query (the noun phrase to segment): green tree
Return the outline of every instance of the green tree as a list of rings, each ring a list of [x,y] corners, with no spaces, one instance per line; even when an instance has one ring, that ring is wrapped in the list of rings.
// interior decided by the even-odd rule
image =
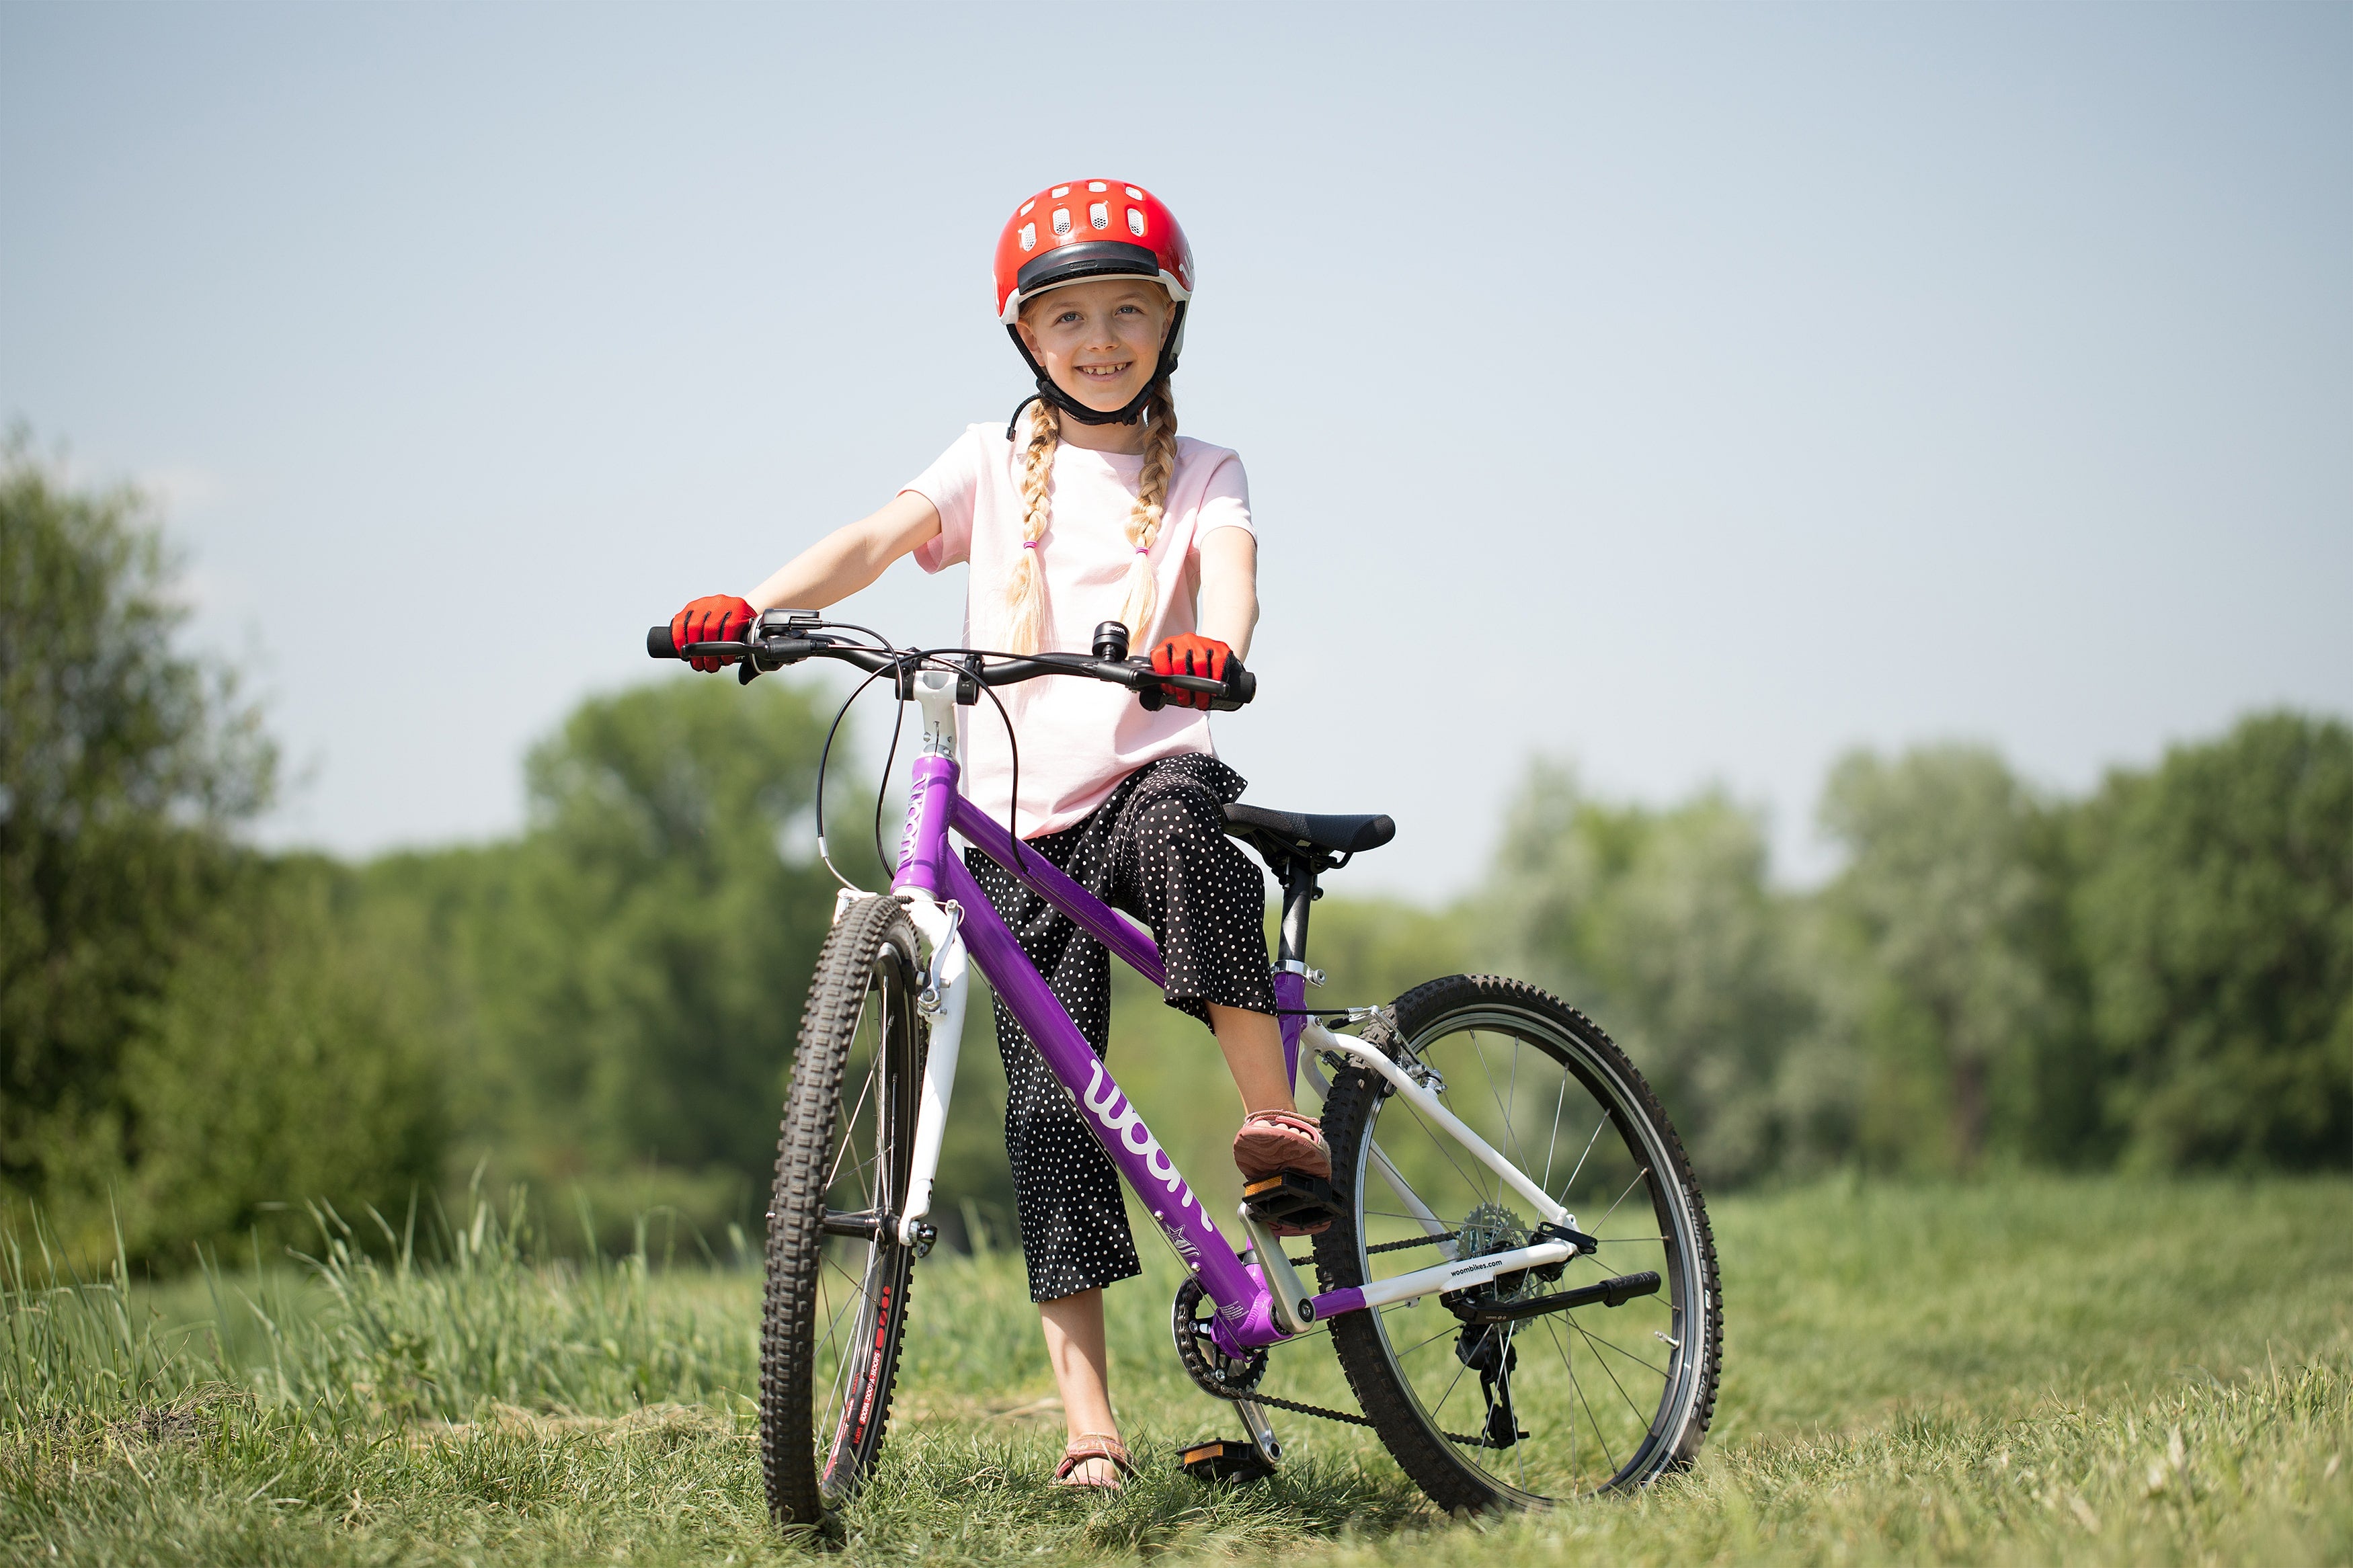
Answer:
[[[750,1199],[767,1183],[805,986],[831,914],[836,882],[804,853],[826,718],[804,686],[678,677],[585,701],[528,758],[529,827],[520,843],[386,858],[367,872],[379,928],[435,954],[438,993],[430,1005],[459,1062],[451,1089],[462,1144],[511,1160],[517,1173],[580,1186],[607,1204],[673,1203],[703,1227],[757,1213]],[[868,887],[881,886],[861,802],[839,799],[835,857]]]
[[[322,1196],[355,1216],[366,1204],[389,1214],[440,1182],[444,1142],[443,1056],[425,1017],[418,954],[386,946],[357,918],[355,874],[313,856],[270,861],[250,858],[235,889],[210,908],[125,1054],[121,1095],[133,1130],[122,1206],[126,1234],[134,1251],[169,1252],[188,1242],[230,1243],[259,1224],[290,1239],[306,1232],[301,1203]]]
[[[1622,1044],[1661,1095],[1704,1176],[1720,1182],[1756,1176],[1782,1162],[1794,1125],[1776,1089],[1785,1059],[1809,1026],[1810,999],[1793,963],[1788,904],[1767,886],[1766,841],[1757,817],[1715,791],[1664,811],[1594,801],[1564,769],[1539,763],[1513,804],[1485,900],[1493,952],[1506,963],[1590,1014]]]
[[[2093,994],[2092,1025],[2108,1064],[2107,1113],[2135,1164],[2313,1167],[2353,1164],[2353,730],[2339,722],[2280,711],[2247,718],[2221,741],[2173,748],[2153,773],[2116,773],[2080,816],[2076,926]]]
[[[1859,1141],[1874,1163],[1898,1166],[1972,1169],[1997,1142],[2016,1152],[2035,1152],[2031,1130],[2064,1111],[2042,1111],[2036,1090],[2044,1057],[2065,1051],[2064,1008],[2053,961],[2065,943],[2061,889],[2052,873],[2047,818],[1996,752],[1979,746],[1947,745],[1916,749],[1892,761],[1858,752],[1837,763],[1825,788],[1820,821],[1847,853],[1847,866],[1822,893],[1821,978],[1830,1018],[1853,1038],[1862,1074]]]
[[[139,1136],[119,1087],[122,1053],[140,1020],[165,989],[184,932],[235,873],[227,830],[269,797],[274,762],[253,710],[238,702],[230,680],[171,646],[185,613],[172,600],[173,565],[143,502],[134,490],[75,491],[37,460],[21,429],[0,446],[0,1184],[67,1208],[98,1204]]]

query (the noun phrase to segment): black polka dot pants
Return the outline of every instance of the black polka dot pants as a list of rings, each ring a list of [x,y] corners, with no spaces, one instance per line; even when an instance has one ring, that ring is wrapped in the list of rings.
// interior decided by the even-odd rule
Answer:
[[[1266,887],[1262,872],[1223,831],[1222,805],[1240,797],[1245,782],[1213,756],[1198,754],[1159,760],[1131,773],[1096,812],[1070,827],[1023,844],[1107,902],[1143,921],[1156,940],[1166,973],[1166,1003],[1207,1023],[1208,1003],[1271,1014],[1275,1009],[1263,929]],[[1007,1142],[1032,1299],[1042,1302],[1134,1276],[1141,1271],[1115,1168],[1024,1032],[1000,1004],[996,1012],[998,1046],[1008,1076]],[[977,851],[966,851],[967,865],[1098,1057],[1108,1047],[1110,956],[1103,946]]]

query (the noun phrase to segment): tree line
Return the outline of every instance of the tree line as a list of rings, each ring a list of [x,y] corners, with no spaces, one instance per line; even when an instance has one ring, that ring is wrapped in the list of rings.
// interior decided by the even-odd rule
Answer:
[[[134,491],[69,486],[18,433],[0,454],[0,1202],[37,1202],[73,1243],[160,1259],[298,1235],[306,1200],[396,1215],[477,1172],[533,1184],[609,1247],[643,1214],[674,1217],[687,1244],[723,1251],[757,1222],[805,982],[837,885],[808,848],[825,712],[806,685],[668,679],[586,700],[527,757],[525,827],[499,842],[345,861],[254,849],[240,832],[274,797],[276,752],[232,674],[178,649],[174,564],[155,519]],[[1461,967],[1507,967],[1553,987],[1611,1029],[1659,1088],[1711,1184],[1757,1182],[1825,1169],[1964,1173],[2006,1163],[2157,1170],[2353,1165],[2353,731],[2334,719],[2275,711],[2066,799],[2030,788],[1990,750],[1953,745],[1848,757],[1831,772],[1819,811],[1843,866],[1822,888],[1790,891],[1772,879],[1759,815],[1717,791],[1662,808],[1597,799],[1564,767],[1537,763],[1518,789],[1484,885],[1446,910],[1333,897],[1316,908],[1316,957],[1354,1000]],[[1231,1130],[1221,1100],[1176,1089],[1215,1060],[1199,1028],[1124,984],[1113,1049],[1172,1149],[1205,1167]],[[1000,1226],[1010,1197],[987,1103],[1003,1095],[985,1017],[976,1012],[943,1186]],[[863,832],[832,831],[837,860],[865,887],[884,879]],[[848,823],[873,809],[846,784],[828,809]]]
[[[1999,1163],[2155,1171],[2343,1168],[2353,1164],[2353,731],[2336,721],[2273,711],[2248,716],[2220,738],[2174,746],[2152,769],[2116,769],[2087,796],[2060,797],[2030,789],[1991,749],[1955,744],[1846,756],[1829,775],[1818,819],[1843,852],[1843,868],[1819,890],[1778,891],[1767,878],[1762,822],[1717,792],[1662,810],[1593,801],[1562,771],[1537,768],[1521,794],[1505,837],[1515,853],[1494,872],[1499,945],[1616,1029],[1667,1099],[1704,1170],[1731,1182],[1852,1162],[1871,1170],[1964,1173]]]

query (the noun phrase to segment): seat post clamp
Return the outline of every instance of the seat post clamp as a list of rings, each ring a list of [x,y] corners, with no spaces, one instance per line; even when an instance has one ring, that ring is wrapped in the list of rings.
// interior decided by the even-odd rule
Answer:
[[[1324,971],[1313,968],[1299,961],[1282,960],[1272,965],[1275,972],[1281,973],[1293,973],[1301,976],[1311,985],[1321,987],[1325,984],[1327,976]]]

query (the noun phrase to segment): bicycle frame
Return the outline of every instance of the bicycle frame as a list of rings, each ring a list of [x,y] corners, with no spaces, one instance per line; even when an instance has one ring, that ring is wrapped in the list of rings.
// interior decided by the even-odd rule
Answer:
[[[966,952],[1037,1047],[1050,1070],[1082,1110],[1082,1117],[1215,1307],[1210,1338],[1230,1357],[1282,1342],[1329,1317],[1438,1292],[1468,1289],[1510,1272],[1567,1260],[1575,1247],[1556,1239],[1461,1261],[1454,1258],[1366,1287],[1309,1295],[1300,1285],[1271,1233],[1244,1215],[1257,1263],[1242,1263],[1169,1155],[1063,1008],[948,840],[953,831],[1052,904],[1156,986],[1166,985],[1160,955],[1151,937],[1039,855],[1018,853],[1010,833],[960,794],[955,737],[955,675],[926,669],[912,680],[923,720],[892,891],[902,898],[930,951],[922,1003],[932,1022],[901,1241],[912,1244],[928,1214],[960,1047],[968,984]],[[1393,1089],[1526,1199],[1546,1222],[1574,1226],[1564,1207],[1457,1118],[1387,1053],[1304,1017],[1305,970],[1296,963],[1279,967],[1273,978],[1287,1058],[1295,1086],[1302,1039],[1319,1053],[1335,1053],[1384,1076]],[[1417,1209],[1421,1205],[1383,1158],[1387,1176]],[[1424,1226],[1439,1236],[1445,1225],[1422,1208]]]

